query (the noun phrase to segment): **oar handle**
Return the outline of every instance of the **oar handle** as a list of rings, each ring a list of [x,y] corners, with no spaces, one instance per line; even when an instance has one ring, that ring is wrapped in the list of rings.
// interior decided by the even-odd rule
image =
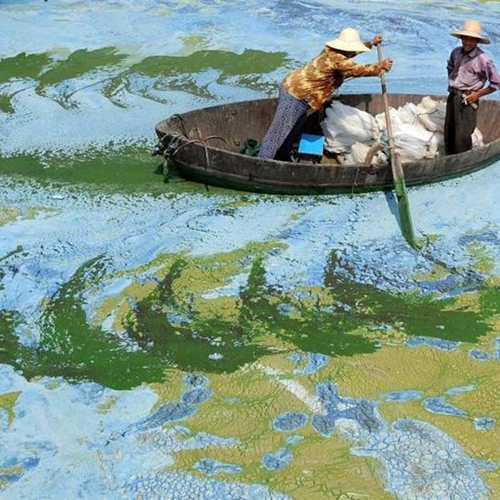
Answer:
[[[382,94],[384,105],[384,109],[387,129],[389,145],[390,149],[394,148],[393,139],[393,135],[392,124],[389,109],[388,96],[386,84],[385,70],[383,68],[380,73],[381,84],[382,90]],[[383,60],[382,49],[381,44],[377,44],[377,51],[379,64],[382,64]]]

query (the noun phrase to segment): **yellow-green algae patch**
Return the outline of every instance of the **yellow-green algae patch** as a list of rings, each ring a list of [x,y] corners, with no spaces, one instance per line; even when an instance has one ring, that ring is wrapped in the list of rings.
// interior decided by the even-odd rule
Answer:
[[[21,475],[24,470],[23,465],[18,465],[10,467],[0,467],[0,492],[3,488],[7,488],[11,484],[10,480],[6,480],[2,478],[9,477],[13,477]]]
[[[206,295],[230,284],[236,275],[249,273],[255,259],[263,258],[269,251],[278,248],[285,248],[285,244],[274,242],[252,243],[230,253],[206,257],[200,256],[188,260],[185,255],[186,265],[171,288],[178,303],[189,304],[207,319],[214,315],[224,315],[218,307],[221,303],[226,305],[225,311],[230,313],[231,317],[234,317],[235,302],[238,298],[227,295],[207,298]]]
[[[211,256],[203,256],[191,257],[185,254],[162,254],[146,265],[120,272],[109,278],[131,278],[149,270],[154,270],[155,280],[134,282],[125,288],[120,295],[107,298],[96,310],[95,319],[98,323],[113,314],[115,321],[114,326],[120,331],[131,313],[130,299],[141,301],[154,292],[158,285],[158,280],[164,280],[176,262],[179,268],[171,287],[172,299],[180,306],[197,310],[204,318],[211,319],[223,317],[228,320],[234,320],[237,316],[237,297],[224,294],[213,295],[213,291],[221,288],[230,284],[235,275],[249,271],[254,259],[266,255],[270,250],[285,246],[280,243],[266,242],[261,244],[252,243],[242,248],[228,253]]]
[[[471,257],[473,261],[473,267],[482,273],[486,274],[491,273],[494,268],[495,264],[495,257],[490,249],[483,244],[479,241],[474,241],[468,245],[468,252]]]
[[[169,401],[174,400],[179,400],[181,395],[186,388],[184,382],[185,372],[173,369],[168,369],[166,373],[168,377],[168,385],[163,382],[150,384],[150,386],[158,395],[158,400],[151,412],[156,408]]]
[[[54,216],[62,213],[62,209],[57,209],[49,207],[29,207],[24,214],[24,219],[35,219]]]
[[[351,282],[335,273],[333,265],[325,270],[324,286],[283,289],[266,281],[266,257],[277,245],[269,243],[209,258],[192,257],[188,255],[163,255],[147,266],[121,273],[116,277],[133,279],[134,274],[154,270],[156,279],[128,286],[120,296],[109,299],[98,312],[117,315],[126,338],[102,330],[98,323],[90,323],[84,311],[86,293],[98,294],[102,283],[113,279],[102,256],[85,263],[44,305],[40,345],[36,352],[15,342],[14,327],[19,318],[10,311],[0,313],[0,362],[7,362],[29,377],[61,375],[70,380],[93,380],[110,387],[125,389],[148,381],[159,395],[158,405],[181,398],[184,373],[195,371],[207,375],[213,396],[199,405],[195,414],[184,422],[192,434],[202,432],[238,440],[237,446],[185,450],[175,454],[177,469],[202,474],[193,468],[199,459],[208,458],[243,467],[237,481],[263,484],[298,498],[326,498],[353,493],[386,499],[382,488],[384,471],[376,459],[349,454],[353,444],[336,435],[327,438],[317,433],[309,423],[292,433],[303,440],[288,444],[290,433],[274,430],[272,420],[284,412],[293,411],[310,415],[317,411],[316,384],[332,380],[342,396],[380,401],[379,412],[389,424],[405,417],[429,422],[450,435],[471,458],[498,460],[493,443],[500,439],[498,425],[487,431],[474,428],[474,418],[489,417],[500,420],[497,408],[499,380],[497,358],[493,359],[500,315],[500,289],[495,281],[488,282],[481,290],[451,298],[420,297],[415,294],[395,295],[368,285]],[[323,354],[329,361],[327,366],[309,375],[298,374],[289,355],[309,352]],[[447,402],[466,412],[466,416],[437,415],[424,408],[424,398],[446,397]],[[261,464],[262,457],[285,447],[294,455],[289,465],[281,470],[268,470]],[[460,342],[450,351],[424,345],[411,348],[404,341],[416,337]],[[383,393],[412,390],[421,392],[421,399],[400,404],[382,400]],[[470,348],[482,348],[492,359],[480,362],[469,355]],[[244,272],[247,276],[231,294],[219,292]],[[497,480],[489,473],[482,473],[493,491],[498,492]],[[474,388],[455,395],[447,391],[465,386]],[[98,410],[104,412],[115,403],[111,398]],[[235,476],[223,473],[220,477],[235,480]]]
[[[14,208],[8,207],[0,207],[0,226],[8,223],[13,221],[19,216],[20,212],[19,210]]]
[[[31,207],[21,213],[17,208],[7,207],[0,207],[0,225],[4,225],[13,221],[21,218],[24,220],[34,219],[38,219],[46,217],[50,217],[57,214],[61,212],[61,210],[56,209],[48,207]]]
[[[305,439],[292,447],[294,458],[290,466],[282,471],[270,471],[262,467],[260,460],[265,454],[287,446],[287,438],[291,434],[276,432],[272,426],[272,420],[285,411],[310,412],[308,405],[301,399],[293,396],[282,382],[292,378],[290,373],[283,372],[277,367],[291,364],[281,356],[267,357],[256,364],[248,366],[237,372],[223,376],[216,375],[210,376],[210,387],[214,394],[189,421],[189,428],[193,434],[205,431],[224,438],[238,438],[238,444],[229,448],[211,447],[195,450],[184,450],[175,455],[175,468],[198,474],[193,467],[199,459],[208,458],[241,466],[243,470],[236,480],[251,484],[255,483],[264,484],[276,491],[288,494],[295,498],[329,498],[333,495],[339,496],[348,492],[370,493],[379,498],[388,498],[381,487],[378,475],[372,470],[378,468],[377,464],[365,458],[350,455],[348,442],[336,439],[327,439],[319,435],[308,425],[292,433]],[[314,385],[304,377],[298,384],[302,384],[306,393],[314,396]],[[221,474],[217,477],[222,480],[235,480],[234,474]],[[268,375],[273,369],[281,373],[275,377]],[[346,461],[352,465],[346,469]]]
[[[474,429],[474,418],[486,416],[500,420],[500,412],[497,402],[500,397],[500,377],[498,373],[498,360],[482,363],[468,356],[466,346],[450,353],[429,347],[407,348],[402,347],[384,348],[375,353],[331,358],[327,366],[311,375],[293,374],[294,365],[287,355],[267,356],[230,374],[210,376],[210,389],[215,393],[188,422],[192,434],[205,431],[221,437],[238,439],[237,446],[225,448],[213,447],[178,452],[175,457],[175,469],[197,473],[193,467],[201,459],[208,458],[241,466],[243,470],[237,477],[243,482],[263,484],[296,498],[327,499],[351,492],[371,498],[391,498],[382,488],[384,473],[379,462],[373,459],[351,455],[350,449],[353,444],[336,435],[326,438],[315,432],[310,423],[292,432],[277,432],[272,425],[273,419],[285,412],[301,412],[310,416],[314,411],[313,405],[316,383],[331,380],[336,384],[342,396],[380,401],[379,414],[390,424],[400,419],[410,418],[428,422],[442,430],[458,443],[470,458],[498,462],[499,425],[490,431]],[[432,414],[422,404],[422,399],[443,396],[453,388],[472,386],[473,390],[447,395],[447,401],[466,411],[466,417]],[[266,471],[260,461],[265,454],[288,447],[293,455],[290,465],[282,470]],[[421,399],[399,403],[385,401],[380,397],[390,391],[421,391]],[[498,477],[491,473],[482,473],[493,494],[500,493]],[[285,441],[290,435],[299,436],[303,439],[291,446]],[[220,474],[219,479],[234,480],[234,475]]]
[[[105,414],[111,411],[115,406],[118,400],[118,396],[109,396],[102,404],[98,406],[96,410],[98,413]]]
[[[249,483],[257,482],[298,498],[329,498],[333,495],[338,497],[352,492],[374,498],[389,498],[381,488],[384,472],[376,460],[351,455],[349,451],[352,445],[335,436],[328,439],[316,434],[309,425],[293,432],[304,439],[291,447],[293,458],[290,465],[281,471],[267,471],[260,462],[263,455],[286,446],[286,433],[275,432],[271,421],[284,411],[298,411],[311,415],[315,384],[327,380],[333,380],[343,396],[380,401],[383,394],[396,391],[420,391],[421,400],[398,403],[383,401],[378,408],[380,413],[388,424],[407,417],[431,423],[451,436],[471,458],[498,460],[496,445],[500,438],[498,425],[492,430],[476,430],[473,419],[488,416],[500,420],[497,404],[500,384],[497,359],[481,362],[468,355],[471,343],[464,343],[451,352],[427,346],[411,348],[403,344],[408,334],[393,328],[388,335],[393,335],[397,341],[372,353],[331,357],[326,368],[307,376],[293,374],[293,364],[289,357],[295,345],[269,334],[265,337],[268,344],[284,354],[264,356],[232,373],[210,375],[210,387],[214,394],[188,422],[192,433],[204,431],[222,437],[239,439],[239,445],[222,449],[217,447],[182,451],[176,454],[176,468],[198,474],[192,467],[203,457],[239,465],[244,469],[237,479]],[[468,294],[456,302],[457,313],[477,314],[487,316],[489,328],[475,341],[492,354],[499,331],[493,327],[498,316],[498,290],[494,287],[477,294]],[[446,396],[446,401],[467,412],[465,417],[433,414],[422,405],[422,399]],[[498,479],[494,473],[481,472],[493,492],[500,492]],[[456,394],[447,394],[451,389],[470,386],[474,389]],[[453,314],[453,301],[442,303]],[[221,478],[232,480],[234,476],[221,474]],[[310,395],[311,400],[296,395]]]
[[[21,394],[18,390],[17,392],[11,392],[0,394],[0,408],[6,411],[8,415],[8,421],[9,425],[12,423],[15,417],[14,408],[20,394]]]
[[[442,279],[449,275],[449,271],[446,267],[439,264],[435,264],[428,272],[424,273],[415,273],[415,279],[418,281],[435,280]]]
[[[498,358],[485,362],[476,360],[468,355],[468,346],[463,346],[455,351],[449,352],[424,346],[410,349],[400,347],[383,349],[368,356],[355,356],[351,359],[345,358],[332,359],[330,364],[341,366],[335,379],[341,394],[353,397],[364,397],[376,400],[384,393],[414,390],[420,391],[422,399],[445,396],[447,402],[466,412],[466,416],[439,415],[426,411],[421,400],[402,403],[386,402],[379,407],[380,414],[389,422],[408,417],[426,421],[441,429],[457,441],[469,456],[480,459],[490,459],[494,462],[498,461],[498,447],[496,443],[500,442],[500,428],[498,424],[489,430],[475,430],[474,419],[484,417],[490,417],[500,421],[500,410],[498,403],[500,396],[500,375],[498,371]],[[461,387],[469,387],[472,389],[456,394],[449,394],[448,391]],[[493,335],[488,337],[493,344],[494,340]]]

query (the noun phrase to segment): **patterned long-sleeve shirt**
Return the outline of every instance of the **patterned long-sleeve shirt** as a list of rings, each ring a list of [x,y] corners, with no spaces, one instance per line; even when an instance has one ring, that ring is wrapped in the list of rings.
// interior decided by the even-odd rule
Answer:
[[[482,89],[488,80],[490,86],[498,90],[500,89],[500,76],[493,62],[489,56],[485,54],[483,50],[478,47],[474,48],[469,54],[465,54],[461,47],[457,47],[451,53],[447,62],[448,82],[448,90],[455,89],[462,91],[476,91]]]
[[[322,52],[306,65],[288,74],[283,81],[283,86],[285,90],[295,97],[301,100],[306,100],[312,109],[319,109],[330,97],[333,92],[343,84],[345,78],[353,77],[374,76],[380,75],[381,69],[379,64],[368,64],[362,65],[355,63],[350,59],[344,55],[329,48],[325,47]]]

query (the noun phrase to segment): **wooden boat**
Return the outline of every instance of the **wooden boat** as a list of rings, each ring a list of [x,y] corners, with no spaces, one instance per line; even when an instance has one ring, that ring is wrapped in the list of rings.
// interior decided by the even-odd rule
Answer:
[[[175,167],[181,177],[209,185],[254,192],[285,194],[318,194],[356,192],[393,188],[393,179],[390,166],[375,168],[364,165],[343,165],[327,163],[293,162],[266,160],[239,153],[242,146],[249,138],[261,141],[274,115],[278,100],[270,98],[215,106],[175,115],[158,123],[155,128],[159,141],[160,153],[166,157],[166,165]],[[500,158],[500,101],[486,99],[481,101],[477,125],[483,136],[484,146],[463,153],[403,164],[406,185],[410,186],[445,180],[481,169]],[[339,95],[339,101],[375,115],[384,111],[383,95],[373,94]],[[424,96],[412,94],[391,94],[389,98],[391,107],[396,108],[410,102],[418,105]],[[319,130],[319,113],[313,113],[309,118],[304,130],[313,133]],[[444,100],[443,96],[430,96],[436,100]]]

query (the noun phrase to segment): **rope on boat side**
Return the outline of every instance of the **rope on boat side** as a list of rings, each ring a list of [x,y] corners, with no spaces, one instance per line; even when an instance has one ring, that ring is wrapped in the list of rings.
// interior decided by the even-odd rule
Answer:
[[[212,135],[207,137],[203,137],[199,129],[196,127],[189,132],[196,131],[198,135],[198,139],[190,139],[182,144],[178,144],[182,141],[188,138],[190,134],[183,137],[179,135],[173,134],[172,137],[165,148],[163,154],[167,161],[173,159],[173,157],[179,153],[182,149],[191,144],[199,144],[203,145],[205,154],[205,168],[210,168],[210,160],[207,142],[216,139],[223,141],[229,148],[229,142],[224,138],[216,135]]]

